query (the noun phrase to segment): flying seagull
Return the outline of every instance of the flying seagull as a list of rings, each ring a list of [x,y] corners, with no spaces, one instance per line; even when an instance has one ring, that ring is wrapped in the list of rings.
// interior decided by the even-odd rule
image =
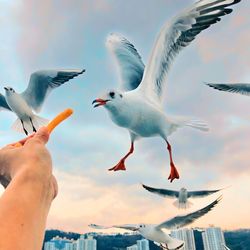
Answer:
[[[204,131],[208,130],[206,124],[200,121],[180,116],[179,117],[166,115],[163,109],[163,94],[170,67],[175,57],[182,49],[190,44],[201,31],[220,21],[222,16],[226,15],[232,12],[230,6],[239,2],[242,0],[202,0],[195,3],[189,8],[185,10],[174,18],[171,22],[166,23],[163,27],[155,43],[148,63],[145,68],[141,57],[133,45],[125,38],[116,34],[112,34],[108,36],[106,44],[115,59],[120,72],[121,83],[120,90],[110,91],[101,97],[93,101],[94,107],[102,106],[106,108],[113,122],[119,126],[126,128],[130,132],[131,144],[129,151],[110,171],[126,170],[125,165],[125,161],[134,151],[134,144],[135,140],[143,137],[151,137],[156,136],[160,137],[166,142],[169,153],[171,171],[169,177],[171,183],[175,178],[179,179],[179,175],[172,158],[172,151],[168,138],[176,129],[186,126],[195,128]]]
[[[32,111],[39,112],[46,98],[51,91],[55,88],[60,86],[71,79],[85,72],[85,70],[74,69],[76,70],[46,70],[34,72],[31,76],[28,86],[25,91],[19,94],[11,87],[4,87],[5,91],[5,96],[0,93],[0,109],[12,111],[16,114],[18,118],[13,125],[12,128],[19,132],[24,131],[27,136],[30,133],[35,132],[43,125],[47,124],[47,120],[37,115]]]
[[[193,205],[188,199],[191,198],[200,198],[205,197],[209,195],[213,194],[222,190],[223,189],[211,190],[189,191],[185,188],[182,188],[178,191],[166,189],[155,188],[142,184],[143,188],[144,188],[150,192],[154,193],[161,196],[171,198],[178,199],[173,203],[177,208],[182,209],[186,209]]]
[[[210,87],[211,87],[220,91],[230,92],[237,93],[244,95],[250,95],[250,84],[245,83],[233,84],[223,83],[219,84],[213,83],[205,83]]]
[[[199,218],[206,214],[210,211],[218,204],[222,197],[220,197],[205,207],[201,209],[191,213],[184,215],[174,217],[157,225],[155,224],[127,224],[123,225],[103,226],[92,224],[88,225],[92,228],[97,229],[105,229],[116,228],[128,230],[135,231],[139,232],[142,236],[154,242],[162,247],[162,249],[166,249],[173,250],[182,248],[184,246],[184,242],[176,239],[172,237],[166,232],[163,230],[171,230],[183,227],[192,223]]]

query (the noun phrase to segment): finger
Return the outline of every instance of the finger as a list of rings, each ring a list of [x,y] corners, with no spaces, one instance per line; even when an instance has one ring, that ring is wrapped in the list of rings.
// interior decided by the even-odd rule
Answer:
[[[49,138],[49,132],[47,128],[48,127],[43,127],[39,129],[38,132],[37,132],[34,134],[32,139],[28,140],[29,141],[36,141],[34,140],[41,142],[42,144],[46,144],[48,142]]]

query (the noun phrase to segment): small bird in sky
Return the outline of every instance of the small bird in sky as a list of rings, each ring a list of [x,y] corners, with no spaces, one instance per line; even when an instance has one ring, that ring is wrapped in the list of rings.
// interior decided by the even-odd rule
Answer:
[[[106,229],[115,228],[128,230],[138,232],[145,238],[154,242],[162,248],[162,249],[173,250],[181,249],[184,245],[183,241],[176,239],[172,237],[166,232],[163,230],[167,230],[169,231],[174,229],[181,228],[192,223],[209,212],[218,204],[222,197],[221,196],[205,207],[201,209],[191,213],[174,217],[157,225],[155,224],[127,224],[123,225],[103,226],[94,224],[90,224],[89,227],[96,229]]]
[[[0,109],[12,111],[16,114],[18,118],[15,122],[12,127],[15,130],[19,132],[23,132],[27,135],[38,130],[42,126],[46,125],[48,120],[34,114],[33,110],[39,112],[46,98],[51,91],[55,88],[60,86],[71,79],[85,72],[85,69],[82,70],[78,69],[70,70],[46,70],[34,72],[31,76],[27,89],[23,92],[19,94],[11,87],[4,87],[5,91],[5,96],[0,93]]]
[[[171,22],[167,22],[162,28],[157,38],[150,56],[149,62],[145,67],[141,57],[132,43],[122,36],[115,34],[111,34],[107,39],[107,46],[114,57],[119,70],[122,84],[121,90],[109,91],[101,97],[94,100],[92,104],[96,107],[102,106],[106,108],[112,121],[119,126],[129,130],[131,141],[131,145],[129,151],[110,171],[126,170],[125,161],[134,151],[134,141],[140,138],[159,136],[166,142],[170,160],[170,174],[168,178],[171,182],[175,179],[179,179],[179,174],[173,160],[171,146],[168,139],[170,135],[179,128],[186,126],[198,129],[202,131],[207,131],[208,127],[204,122],[181,116],[172,116],[164,114],[163,105],[163,95],[169,70],[172,63],[177,54],[194,40],[198,34],[212,25],[220,21],[222,16],[232,13],[230,6],[240,2],[242,0],[200,0],[176,16]]]
[[[143,188],[144,188],[150,192],[154,193],[161,196],[170,198],[177,199],[173,204],[174,204],[174,206],[180,209],[186,209],[193,205],[189,200],[189,198],[202,198],[218,192],[222,190],[223,189],[211,190],[189,191],[183,187],[178,191],[166,189],[155,188],[142,184]]]

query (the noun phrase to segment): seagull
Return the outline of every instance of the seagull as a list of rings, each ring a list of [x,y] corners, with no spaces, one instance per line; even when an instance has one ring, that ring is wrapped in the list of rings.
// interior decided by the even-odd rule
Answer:
[[[190,201],[187,200],[190,198],[200,198],[205,197],[209,195],[213,194],[222,190],[223,189],[211,190],[189,191],[187,191],[187,189],[183,187],[178,191],[166,189],[163,189],[155,188],[142,184],[143,188],[144,188],[150,192],[154,193],[161,196],[171,198],[176,198],[177,200],[173,203],[174,205],[175,206],[180,209],[186,209],[193,205]]]
[[[133,44],[124,37],[117,34],[112,34],[107,37],[106,45],[113,56],[119,69],[121,81],[121,85],[119,90],[111,90],[99,98],[95,99],[92,104],[96,107],[102,106],[105,107],[109,114],[111,119],[115,124],[128,130],[130,135],[131,143],[129,151],[114,167],[109,169],[111,171],[126,170],[125,161],[134,151],[134,143],[138,138],[153,137],[161,137],[166,143],[169,154],[171,171],[169,177],[170,182],[180,177],[173,161],[171,145],[167,139],[176,129],[186,126],[198,129],[202,131],[208,131],[207,125],[203,122],[180,116],[172,116],[164,114],[163,105],[163,95],[169,70],[173,60],[180,51],[191,43],[199,33],[214,24],[220,21],[222,16],[226,15],[232,12],[230,6],[240,2],[242,0],[200,0],[175,17],[171,22],[167,22],[162,28],[158,37],[155,43],[148,63],[145,67],[141,57]]]
[[[231,92],[238,93],[240,94],[249,96],[250,94],[250,84],[245,83],[233,84],[223,83],[219,84],[211,83],[205,83],[210,87],[211,87],[220,91]]]
[[[51,91],[55,88],[60,86],[71,79],[85,72],[85,69],[82,70],[76,69],[74,70],[47,70],[37,71],[32,74],[29,82],[28,86],[25,91],[19,94],[11,87],[4,87],[5,91],[5,96],[0,93],[0,110],[6,110],[13,111],[18,117],[12,127],[15,131],[21,132],[23,131],[27,135],[38,130],[42,126],[47,124],[48,120],[36,115],[33,111],[40,112],[42,106],[46,98]]]
[[[221,196],[205,207],[201,209],[191,213],[184,215],[174,217],[157,225],[155,224],[127,224],[123,225],[103,226],[94,224],[90,224],[89,227],[96,229],[105,229],[116,228],[128,230],[138,232],[144,237],[149,240],[155,242],[155,244],[160,245],[162,249],[174,250],[182,248],[184,246],[184,242],[180,240],[176,239],[172,237],[166,232],[163,230],[167,230],[169,231],[178,228],[180,228],[192,223],[199,218],[206,214],[210,211],[218,204],[222,197]]]

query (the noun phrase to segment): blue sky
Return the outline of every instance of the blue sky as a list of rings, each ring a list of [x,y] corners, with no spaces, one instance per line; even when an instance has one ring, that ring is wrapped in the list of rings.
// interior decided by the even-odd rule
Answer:
[[[70,107],[75,110],[74,116],[54,132],[48,145],[53,157],[55,173],[59,183],[59,194],[52,207],[47,226],[82,232],[88,230],[86,225],[92,222],[99,223],[158,222],[180,212],[172,206],[170,201],[154,196],[141,189],[140,183],[177,190],[183,186],[189,189],[217,188],[232,185],[230,189],[225,190],[224,200],[214,211],[196,224],[200,226],[216,224],[225,228],[249,227],[250,223],[248,212],[250,208],[249,176],[249,143],[250,125],[248,111],[250,99],[243,96],[217,92],[205,86],[203,81],[230,82],[250,82],[249,69],[250,64],[249,33],[250,21],[249,17],[250,3],[245,1],[234,7],[235,11],[220,22],[204,32],[188,47],[181,52],[176,59],[168,78],[165,109],[170,114],[191,116],[206,120],[211,128],[210,133],[201,133],[188,128],[182,129],[171,136],[170,141],[173,147],[175,161],[181,173],[181,179],[172,184],[168,183],[169,161],[165,143],[158,138],[143,140],[136,143],[136,152],[127,162],[127,172],[111,173],[106,170],[113,165],[127,152],[129,145],[129,137],[127,131],[114,125],[103,108],[93,109],[91,102],[106,90],[118,87],[118,74],[112,60],[105,46],[105,39],[109,33],[116,32],[124,35],[136,46],[146,64],[157,33],[164,23],[194,1],[170,0],[141,0],[135,1],[109,0],[40,1],[26,0],[0,1],[0,33],[0,70],[1,74],[0,89],[9,84],[20,92],[25,88],[32,72],[42,69],[71,68],[86,68],[86,73],[55,90],[48,98],[40,115],[50,119],[64,109]],[[8,112],[1,112],[0,141],[2,145],[19,139],[23,136],[9,129],[14,120],[15,116]],[[193,209],[201,207],[215,197],[195,202]],[[232,218],[231,214],[240,214],[239,218]]]

